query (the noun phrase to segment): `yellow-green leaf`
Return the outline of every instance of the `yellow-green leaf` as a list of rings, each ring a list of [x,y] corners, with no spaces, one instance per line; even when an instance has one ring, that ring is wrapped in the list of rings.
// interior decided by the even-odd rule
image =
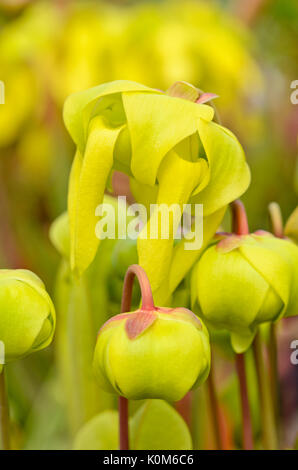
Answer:
[[[97,415],[85,424],[78,432],[75,438],[73,446],[74,450],[119,450],[118,412],[113,410],[108,410]]]

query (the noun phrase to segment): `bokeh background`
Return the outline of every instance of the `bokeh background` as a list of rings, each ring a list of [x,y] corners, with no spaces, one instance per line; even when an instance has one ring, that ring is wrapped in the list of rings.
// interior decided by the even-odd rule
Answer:
[[[5,104],[0,106],[0,267],[25,267],[34,271],[45,281],[49,291],[53,292],[59,256],[49,239],[49,227],[53,220],[66,209],[67,182],[74,149],[62,121],[63,102],[70,93],[116,79],[134,80],[159,89],[166,89],[176,80],[185,80],[205,91],[219,94],[216,104],[223,124],[232,129],[242,143],[252,171],[252,184],[243,199],[246,205],[251,229],[268,228],[267,205],[273,200],[280,203],[285,221],[297,204],[298,181],[297,144],[298,106],[291,103],[291,82],[298,78],[298,3],[294,0],[230,0],[206,1],[192,0],[96,1],[54,0],[48,1],[0,0],[0,79],[5,83]],[[8,367],[11,409],[15,439],[14,446],[18,448],[70,448],[71,440],[59,376],[53,357],[55,347]],[[287,427],[286,443],[293,441],[295,400],[295,373],[286,356],[281,367],[282,379],[288,389],[285,407]]]

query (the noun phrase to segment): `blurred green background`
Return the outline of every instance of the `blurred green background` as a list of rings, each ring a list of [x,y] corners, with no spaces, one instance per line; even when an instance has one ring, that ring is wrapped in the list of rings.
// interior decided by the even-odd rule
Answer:
[[[294,0],[142,1],[92,1],[58,0],[54,1],[0,0],[0,79],[5,83],[5,104],[0,106],[0,257],[1,267],[25,267],[34,271],[44,280],[49,290],[53,292],[59,257],[48,236],[49,228],[53,220],[66,209],[68,175],[74,150],[62,121],[63,102],[70,93],[116,79],[134,80],[159,89],[166,89],[177,80],[187,81],[205,91],[219,94],[216,104],[223,124],[232,129],[242,143],[252,171],[252,184],[243,199],[246,205],[251,229],[268,228],[267,205],[273,200],[279,202],[286,220],[297,204],[298,180],[297,149],[298,106],[291,103],[291,82],[298,78],[298,3]],[[66,448],[71,446],[64,401],[52,348],[8,367],[15,447],[36,448]]]

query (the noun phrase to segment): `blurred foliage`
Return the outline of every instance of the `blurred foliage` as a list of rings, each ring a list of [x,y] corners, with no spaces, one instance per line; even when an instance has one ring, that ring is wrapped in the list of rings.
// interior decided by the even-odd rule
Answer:
[[[243,199],[247,207],[251,229],[268,228],[267,205],[272,199],[279,202],[286,220],[297,204],[297,107],[290,103],[290,83],[297,78],[297,56],[298,4],[292,0],[260,1],[257,11],[248,14],[251,2],[231,0],[212,2],[191,0],[183,1],[92,1],[58,0],[54,1],[0,0],[0,79],[5,83],[5,105],[0,105],[0,260],[3,267],[25,267],[31,269],[44,279],[49,289],[53,292],[59,257],[48,236],[50,223],[66,209],[67,183],[73,148],[62,122],[62,107],[65,97],[72,92],[115,79],[134,80],[159,89],[166,89],[177,80],[187,80],[205,91],[219,94],[216,104],[223,124],[232,129],[240,139],[252,170],[252,184]],[[63,388],[54,358],[59,354],[59,325],[56,346],[8,367],[9,393],[16,439],[13,445],[18,448],[72,448]],[[90,269],[89,278],[89,299],[88,309],[97,317],[96,326],[89,334],[95,338],[97,328],[104,319],[99,314],[99,301],[103,302],[102,315],[111,315],[119,309],[123,270],[119,269],[119,262],[126,264],[128,258],[134,260],[133,245],[124,252],[111,245],[105,274],[100,253]],[[226,394],[227,414],[236,421],[234,414],[233,385]],[[66,262],[62,260],[58,276],[67,276]],[[176,303],[189,296],[181,291],[176,294]],[[89,418],[101,409],[99,405],[85,415]],[[76,286],[76,294],[82,294],[83,288]],[[99,281],[109,272],[109,281]],[[75,311],[80,300],[75,300],[72,305]],[[228,214],[223,227],[229,228]]]
[[[192,440],[186,423],[172,406],[161,400],[147,400],[138,410],[130,420],[129,424],[130,430],[130,448],[134,450],[192,450]],[[74,450],[114,450],[118,449],[119,436],[118,425],[118,412],[109,410],[97,415],[85,424],[77,434],[74,441]]]

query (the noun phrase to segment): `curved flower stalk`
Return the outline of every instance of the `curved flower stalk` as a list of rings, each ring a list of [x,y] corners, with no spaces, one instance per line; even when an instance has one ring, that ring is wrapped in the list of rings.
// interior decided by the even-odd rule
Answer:
[[[140,309],[134,312],[127,312],[117,315],[106,322],[99,331],[94,356],[94,370],[100,385],[104,390],[131,399],[159,398],[171,401],[176,401],[182,398],[191,388],[195,388],[207,378],[210,366],[210,350],[208,333],[204,325],[190,310],[183,308],[163,308],[154,306],[150,285],[144,271],[138,265],[129,267],[125,281],[127,286],[131,274],[137,274],[141,285],[142,297],[142,304]]]
[[[192,301],[199,306],[200,316],[216,328],[222,328],[230,331],[232,346],[237,353],[241,353],[248,349],[260,324],[268,322],[274,322],[283,317],[296,315],[298,303],[297,285],[298,281],[298,249],[294,244],[286,240],[277,238],[267,232],[260,231],[247,235],[226,234],[218,236],[216,241],[207,249],[195,267],[192,276]]]
[[[211,226],[216,225],[222,216],[226,205],[245,191],[249,185],[250,175],[241,146],[231,132],[211,121],[214,114],[212,107],[201,103],[211,98],[202,96],[196,88],[184,83],[176,84],[165,93],[128,81],[115,81],[70,96],[65,103],[64,120],[77,148],[70,177],[68,205],[71,237],[71,267],[78,275],[82,274],[94,258],[99,242],[94,233],[96,223],[95,208],[101,203],[111,170],[116,169],[124,172],[131,177],[132,189],[137,201],[142,200],[144,191],[151,203],[164,204],[169,208],[176,203],[181,209],[187,201],[204,204],[204,214]],[[138,238],[139,262],[148,274],[154,293],[161,289],[161,297],[170,297],[168,279],[172,267],[174,236],[181,220],[172,218],[168,239],[162,239],[159,225],[156,239],[144,239],[143,235],[150,233],[151,226],[157,223],[151,217]],[[187,272],[197,257],[193,252],[179,270]],[[172,277],[182,277],[176,273]],[[176,279],[172,284],[175,288]]]

